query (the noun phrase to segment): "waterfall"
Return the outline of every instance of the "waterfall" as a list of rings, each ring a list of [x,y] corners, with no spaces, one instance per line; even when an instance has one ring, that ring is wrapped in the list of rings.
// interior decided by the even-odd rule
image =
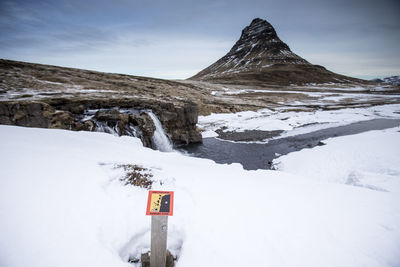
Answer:
[[[102,109],[88,109],[78,118],[80,122],[84,123],[90,120],[94,125],[90,130],[92,131],[109,133],[116,136],[125,135],[137,137],[142,139],[142,142],[149,146],[150,144],[149,136],[143,136],[142,131],[138,125],[131,123],[126,123],[120,124],[120,119],[119,115],[122,114],[138,115],[143,112],[147,114],[152,120],[155,126],[155,130],[151,139],[152,146],[153,148],[163,152],[168,152],[173,151],[173,147],[160,122],[156,115],[150,110],[141,110],[130,108],[131,109],[104,108]],[[97,116],[101,112],[100,118]]]
[[[163,128],[161,123],[155,114],[151,111],[146,111],[147,114],[151,117],[156,128],[152,138],[152,141],[156,149],[161,151],[164,152],[169,152],[173,151],[173,147]]]
[[[107,122],[101,122],[96,120],[92,120],[94,121],[96,125],[95,130],[97,132],[102,132],[111,134],[115,136],[119,136],[118,131],[116,126],[114,127],[112,127],[108,126]]]

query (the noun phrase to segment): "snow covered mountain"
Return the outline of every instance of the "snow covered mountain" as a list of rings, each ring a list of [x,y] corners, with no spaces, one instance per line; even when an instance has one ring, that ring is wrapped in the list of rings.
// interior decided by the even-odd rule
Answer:
[[[400,85],[400,76],[389,76],[391,77],[387,77],[382,80],[386,83],[389,83],[395,85]]]
[[[228,53],[223,57],[213,64],[189,79],[197,80],[214,81],[218,83],[229,83],[244,84],[261,82],[279,84],[287,84],[294,83],[298,84],[309,83],[315,83],[338,82],[342,83],[363,82],[360,80],[332,73],[321,66],[313,65],[301,57],[292,52],[287,44],[281,41],[272,25],[268,21],[257,18],[252,21],[250,25],[244,28],[240,38]]]
[[[396,76],[392,76],[381,79],[373,79],[373,81],[381,83],[386,83],[394,85],[400,85],[400,76],[398,75]]]
[[[296,64],[311,65],[308,62],[292,52],[286,44],[280,40],[271,24],[264,20],[258,18],[253,20],[251,24],[244,29],[240,38],[228,53],[222,58],[205,70],[198,74],[201,75],[207,76],[211,77],[221,72],[224,73],[234,73],[239,71],[255,69],[260,70],[267,68],[274,64]]]

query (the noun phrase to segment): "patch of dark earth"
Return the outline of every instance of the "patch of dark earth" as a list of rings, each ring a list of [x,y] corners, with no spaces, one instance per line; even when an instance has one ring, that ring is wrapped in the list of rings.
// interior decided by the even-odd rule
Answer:
[[[218,135],[219,140],[220,139],[233,141],[240,142],[248,142],[261,141],[267,139],[268,139],[279,136],[283,131],[280,130],[272,131],[248,130],[246,130],[243,132],[227,131],[223,131],[223,129],[219,129],[215,131]]]
[[[372,120],[359,122],[343,126],[329,128],[316,131],[310,133],[270,140],[268,143],[241,143],[223,140],[216,138],[204,138],[202,144],[191,144],[181,149],[181,151],[188,153],[190,156],[210,159],[218,163],[226,164],[237,163],[242,164],[243,168],[248,170],[265,169],[271,169],[273,160],[283,155],[306,148],[310,148],[325,144],[321,141],[329,138],[356,134],[373,130],[381,130],[400,126],[400,119],[374,119]]]

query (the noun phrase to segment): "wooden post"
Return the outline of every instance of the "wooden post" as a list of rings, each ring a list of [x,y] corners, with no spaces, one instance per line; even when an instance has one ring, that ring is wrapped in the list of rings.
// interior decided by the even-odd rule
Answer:
[[[167,243],[168,221],[168,216],[173,216],[174,191],[149,191],[147,204],[146,215],[152,215],[151,230],[151,242],[150,263],[150,267],[166,267]]]
[[[156,216],[152,216],[151,229],[151,248],[150,263],[150,267],[166,267],[166,257],[167,243],[168,221],[168,216],[158,216],[154,215]]]

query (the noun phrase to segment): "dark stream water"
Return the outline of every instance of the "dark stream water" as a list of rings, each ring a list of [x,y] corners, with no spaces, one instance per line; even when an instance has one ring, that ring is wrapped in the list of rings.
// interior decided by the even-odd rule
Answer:
[[[328,138],[333,137],[349,135],[360,133],[372,130],[380,130],[395,127],[400,125],[400,120],[394,119],[376,119],[365,121],[342,126],[329,128],[320,130],[305,134],[272,140],[265,144],[249,143],[238,143],[222,140],[215,138],[204,138],[202,144],[193,144],[181,149],[195,157],[211,159],[218,163],[238,163],[242,164],[244,168],[249,170],[262,169],[271,169],[272,160],[282,155],[305,148],[310,148],[319,145],[323,145],[321,141]]]

